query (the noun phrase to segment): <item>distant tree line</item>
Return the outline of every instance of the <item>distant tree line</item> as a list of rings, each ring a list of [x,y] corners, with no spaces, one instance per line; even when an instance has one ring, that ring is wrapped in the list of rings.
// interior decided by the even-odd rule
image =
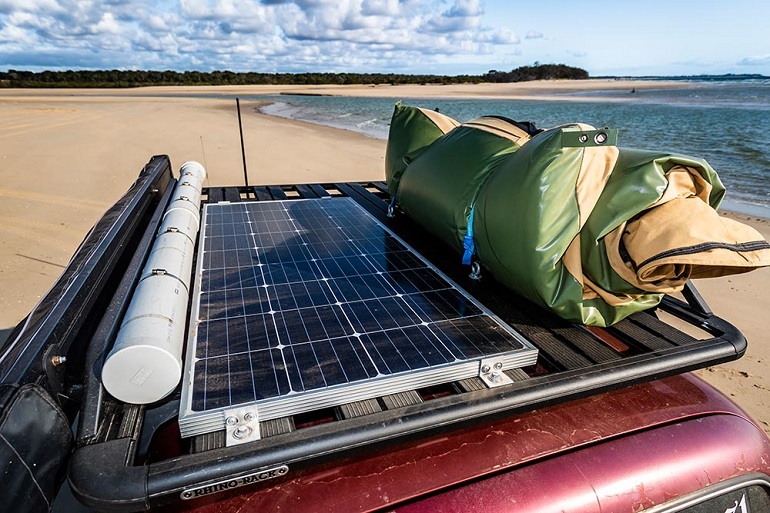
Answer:
[[[77,70],[36,72],[12,70],[0,73],[0,87],[28,88],[84,87],[124,88],[146,86],[189,85],[307,85],[334,84],[344,85],[415,84],[455,84],[459,83],[508,82],[549,79],[585,79],[589,76],[585,70],[560,64],[536,64],[532,66],[524,66],[508,72],[492,70],[483,75],[459,75],[455,76],[365,73],[271,73],[216,71],[208,72],[192,71],[180,72],[168,70],[164,71],[129,70]]]
[[[540,64],[536,62],[533,66],[523,66],[508,72],[503,71],[491,70],[484,76],[484,81],[489,82],[505,83],[538,80],[561,79],[585,79],[589,78],[588,72],[582,69],[561,64]]]

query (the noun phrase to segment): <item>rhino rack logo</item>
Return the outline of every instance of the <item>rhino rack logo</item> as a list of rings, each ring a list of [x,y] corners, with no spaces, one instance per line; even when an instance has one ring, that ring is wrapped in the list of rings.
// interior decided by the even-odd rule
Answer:
[[[284,465],[276,467],[262,470],[236,478],[221,481],[197,487],[183,490],[180,495],[181,499],[188,500],[213,494],[256,483],[282,476],[288,473],[288,466]]]

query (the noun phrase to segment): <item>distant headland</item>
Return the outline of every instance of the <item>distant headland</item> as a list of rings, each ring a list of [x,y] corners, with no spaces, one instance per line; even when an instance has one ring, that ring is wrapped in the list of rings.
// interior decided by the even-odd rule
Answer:
[[[535,64],[531,66],[524,66],[508,71],[491,70],[482,75],[458,75],[454,76],[371,73],[271,73],[219,71],[206,72],[194,71],[95,70],[43,71],[39,72],[12,70],[0,73],[0,87],[13,88],[126,88],[148,86],[243,85],[370,85],[499,83],[562,79],[589,79],[588,71],[562,64]]]

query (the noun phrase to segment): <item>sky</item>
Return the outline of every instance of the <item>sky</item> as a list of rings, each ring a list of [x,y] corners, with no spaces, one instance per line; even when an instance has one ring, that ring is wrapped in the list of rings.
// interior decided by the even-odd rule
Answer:
[[[697,75],[701,74],[754,73],[770,75],[770,0],[646,0],[642,1],[552,0],[66,0],[0,0],[0,70],[139,69],[188,71],[335,72],[478,75],[493,69],[506,71],[535,62],[565,64],[586,69],[591,76]]]

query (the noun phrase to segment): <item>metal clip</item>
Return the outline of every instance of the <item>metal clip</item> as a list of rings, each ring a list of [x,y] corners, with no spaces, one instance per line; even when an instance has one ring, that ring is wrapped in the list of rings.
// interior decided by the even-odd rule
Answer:
[[[234,409],[225,410],[224,415],[226,434],[226,446],[228,447],[261,439],[258,415],[256,406],[248,406]]]
[[[500,359],[494,358],[487,359],[482,359],[480,363],[479,377],[489,388],[493,388],[513,383],[513,380],[503,372],[503,363]]]
[[[471,272],[468,277],[474,280],[481,280],[482,275],[481,274],[481,266],[479,262],[478,261],[474,261],[471,265]]]

